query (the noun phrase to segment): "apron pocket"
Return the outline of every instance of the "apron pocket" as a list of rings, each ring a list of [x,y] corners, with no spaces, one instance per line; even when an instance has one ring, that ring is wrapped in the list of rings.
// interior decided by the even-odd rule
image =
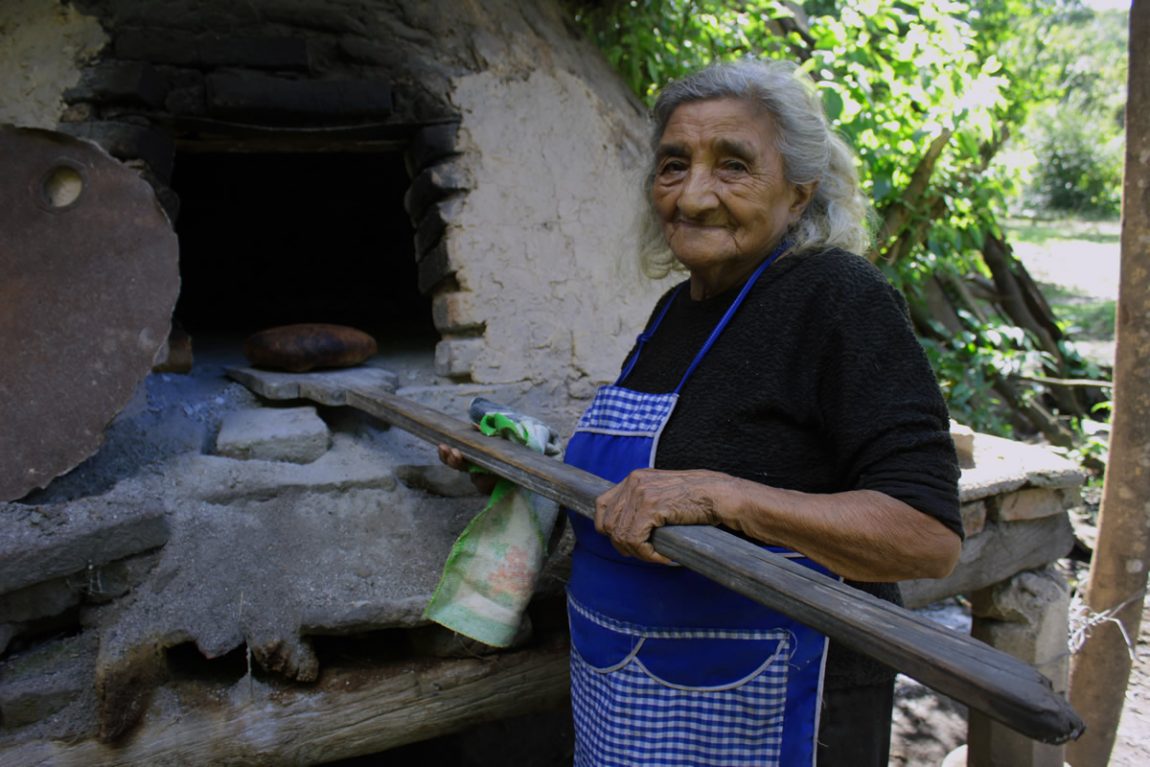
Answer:
[[[716,690],[737,687],[768,671],[778,675],[785,685],[787,666],[793,647],[793,637],[788,631],[782,630],[763,639],[757,636],[768,632],[754,632],[755,638],[721,638],[703,637],[661,638],[657,636],[648,636],[636,651],[636,659],[650,676],[664,685],[683,689]]]
[[[610,668],[592,666],[583,655],[596,655],[595,648],[573,646],[571,656],[572,703],[576,734],[575,767],[631,767],[635,765],[658,765],[662,767],[778,767],[811,763],[810,757],[788,758],[784,725],[788,714],[788,643],[782,640],[658,639],[639,637],[632,650]],[[702,650],[708,654],[723,653],[739,658],[725,666],[724,678],[701,678],[696,653]],[[810,755],[813,741],[807,741],[804,752]],[[660,670],[663,676],[656,676],[647,664]],[[624,645],[616,645],[617,655]],[[703,649],[701,642],[712,643]]]
[[[571,637],[572,655],[578,655],[590,668],[602,673],[613,671],[630,662],[643,641],[641,636],[604,627],[573,606],[569,606],[568,612]]]

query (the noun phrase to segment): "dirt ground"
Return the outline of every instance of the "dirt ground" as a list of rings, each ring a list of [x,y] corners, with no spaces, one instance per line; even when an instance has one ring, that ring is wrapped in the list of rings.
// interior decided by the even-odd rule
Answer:
[[[1126,701],[1110,763],[1111,767],[1144,767],[1150,764],[1150,598],[1144,602],[1140,634],[1137,643],[1136,655],[1126,693]]]

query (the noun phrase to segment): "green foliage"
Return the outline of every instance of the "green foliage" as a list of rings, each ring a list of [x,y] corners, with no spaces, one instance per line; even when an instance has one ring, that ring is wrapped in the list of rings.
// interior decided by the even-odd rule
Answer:
[[[1015,167],[991,161],[1035,104],[1056,103],[1066,94],[1068,82],[1085,83],[1091,73],[1074,65],[1074,55],[1047,43],[1052,30],[1069,30],[1069,21],[1090,17],[1075,0],[809,0],[792,3],[768,0],[618,0],[577,6],[576,18],[638,95],[650,104],[664,83],[714,61],[744,57],[783,58],[799,62],[819,90],[834,126],[859,153],[862,183],[882,217],[901,210],[900,227],[876,248],[894,260],[883,267],[913,303],[923,301],[926,282],[939,276],[989,275],[979,253],[987,233],[999,236],[1008,201],[1018,195],[1022,178]],[[965,313],[963,333],[949,334],[936,326],[918,329],[956,417],[977,428],[1008,435],[1017,419],[995,389],[997,380],[1041,369],[1043,358],[1030,337],[998,316],[980,319]],[[942,147],[924,189],[911,185],[913,176],[936,140]],[[1091,102],[1114,107],[1101,96],[1111,80],[1102,77],[1091,91]],[[1105,207],[1110,182],[1103,180],[1089,197]],[[1077,177],[1095,178],[1097,167],[1075,167]],[[1040,396],[1037,386],[1021,396]],[[1065,153],[1067,174],[1073,153]]]
[[[1048,61],[1046,71],[1057,85],[1053,93],[1034,108],[1022,132],[1031,155],[1028,170],[1031,179],[1022,202],[1029,209],[1113,217],[1119,213],[1124,145],[1123,122],[1126,90],[1127,14],[1115,11],[1095,13],[1074,4],[1060,9],[1043,31]]]
[[[1034,152],[1037,159],[1029,200],[1035,207],[1064,212],[1102,216],[1117,216],[1120,211],[1123,151],[1120,135],[1113,135],[1107,140],[1101,141],[1103,133],[1093,121],[1084,121],[1082,115],[1056,109],[1042,110],[1051,119],[1034,128]]]

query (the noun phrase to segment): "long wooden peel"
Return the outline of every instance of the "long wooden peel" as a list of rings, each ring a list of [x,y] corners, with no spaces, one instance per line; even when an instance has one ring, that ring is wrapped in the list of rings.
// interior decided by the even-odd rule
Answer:
[[[1086,726],[1067,701],[1054,692],[1049,681],[1029,665],[968,636],[950,630],[903,609],[835,581],[716,528],[701,526],[671,526],[658,529],[652,538],[655,549],[675,561],[758,602],[787,615],[975,709],[1033,739],[1058,744],[1078,737]],[[484,437],[469,424],[393,394],[346,387],[337,376],[272,374],[241,368],[228,373],[262,395],[280,399],[305,398],[329,405],[346,405],[365,412],[428,441],[454,446],[470,461],[584,515],[593,517],[596,497],[611,487],[610,482],[512,443]],[[290,384],[271,386],[268,381],[286,381]]]

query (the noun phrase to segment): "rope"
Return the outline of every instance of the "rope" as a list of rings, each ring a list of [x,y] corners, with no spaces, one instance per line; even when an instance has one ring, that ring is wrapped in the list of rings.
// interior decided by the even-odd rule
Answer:
[[[1088,638],[1092,629],[1104,623],[1114,623],[1121,633],[1126,644],[1129,656],[1132,663],[1136,660],[1136,644],[1131,638],[1125,626],[1116,616],[1120,612],[1136,600],[1144,599],[1147,590],[1144,588],[1131,595],[1119,604],[1102,612],[1092,611],[1078,593],[1072,597],[1069,609],[1069,624],[1071,628],[1068,644],[1071,655],[1079,652]]]

